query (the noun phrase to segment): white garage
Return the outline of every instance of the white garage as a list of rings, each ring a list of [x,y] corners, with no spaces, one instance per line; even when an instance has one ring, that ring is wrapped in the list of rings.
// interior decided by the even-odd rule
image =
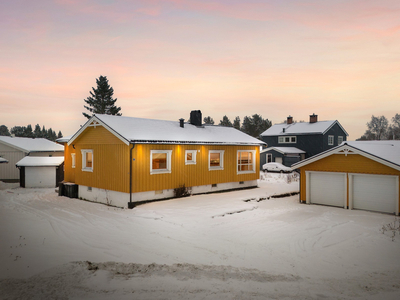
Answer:
[[[317,204],[387,213],[393,213],[399,216],[400,196],[400,141],[362,141],[346,142],[332,149],[292,165],[292,169],[300,169],[300,202],[311,204]]]
[[[45,188],[56,187],[58,183],[62,181],[64,177],[63,166],[64,161],[64,157],[35,157],[27,156],[22,159],[16,164],[20,171],[20,186],[28,188]]]

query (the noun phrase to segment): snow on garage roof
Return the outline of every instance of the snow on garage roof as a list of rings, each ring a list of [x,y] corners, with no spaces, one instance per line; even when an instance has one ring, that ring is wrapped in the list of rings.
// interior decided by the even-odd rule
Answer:
[[[8,160],[4,158],[0,157],[0,163],[8,163]]]
[[[284,124],[276,124],[272,126],[261,134],[261,136],[274,136],[284,135],[315,134],[323,134],[327,131],[333,126],[337,123],[342,129],[345,133],[347,137],[348,135],[347,133],[337,120],[333,121],[318,121],[314,123],[304,122],[298,122],[290,124],[282,123]],[[283,133],[283,128],[285,130]]]
[[[53,166],[57,166],[61,165],[64,161],[64,157],[42,157],[36,156],[38,157],[30,156],[25,156],[24,158],[17,162],[16,166],[21,167],[36,167]]]
[[[302,161],[296,163],[292,165],[292,169],[295,169],[329,156],[333,154],[341,154],[352,153],[359,154],[376,161],[393,168],[400,170],[400,140],[382,140],[378,141],[348,141],[344,142],[340,145]]]
[[[265,143],[252,137],[232,127],[217,126],[207,125],[199,127],[185,122],[183,129],[180,125],[179,121],[169,121],[129,117],[106,115],[99,115],[94,115],[68,142],[69,146],[88,126],[103,126],[127,144],[130,142],[143,143],[172,143],[195,144],[230,144],[235,145],[239,144],[246,145],[261,145]]]
[[[0,136],[0,142],[6,145],[28,153],[30,152],[34,152],[61,151],[65,151],[63,146],[46,139],[42,138],[37,138],[33,139],[33,138],[18,137]]]
[[[295,147],[270,147],[261,151],[261,153],[267,152],[271,150],[275,150],[281,153],[286,154],[305,154],[306,152],[302,150]]]

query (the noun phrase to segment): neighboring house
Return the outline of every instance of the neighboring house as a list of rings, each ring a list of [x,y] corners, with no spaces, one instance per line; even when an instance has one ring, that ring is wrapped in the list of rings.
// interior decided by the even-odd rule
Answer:
[[[134,202],[174,197],[174,190],[184,185],[194,194],[257,186],[259,175],[259,149],[263,142],[231,127],[201,125],[202,116],[200,111],[192,111],[190,117],[191,123],[185,123],[182,118],[178,122],[105,115],[95,115],[68,140],[58,139],[65,144],[65,181],[79,185],[79,198],[125,207],[134,207]]]
[[[293,117],[289,116],[286,123],[280,124],[276,124],[272,126],[260,135],[261,139],[267,144],[267,148],[263,150],[260,160],[261,167],[269,158],[273,162],[278,162],[288,166],[294,163],[332,148],[347,140],[347,133],[337,120],[333,121],[318,121],[318,115],[312,114],[309,122],[293,122]]]
[[[260,152],[260,160],[261,168],[266,163],[274,162],[278,162],[286,166],[291,166],[292,164],[304,159],[306,152],[297,148],[293,147],[270,147],[265,149]]]
[[[0,136],[0,156],[10,162],[7,165],[0,168],[0,180],[5,181],[18,181],[20,177],[19,171],[16,167],[16,163],[26,156],[64,156],[64,148],[63,146],[43,138],[26,138],[18,137]]]
[[[328,205],[354,209],[361,209],[380,212],[399,214],[399,207],[400,203],[399,192],[400,160],[400,141],[354,141],[346,142],[341,145],[300,162],[293,165],[291,169],[300,169],[300,198],[302,202]]]
[[[20,186],[28,188],[46,188],[57,187],[59,183],[63,181],[64,173],[63,166],[64,158],[63,156],[53,157],[26,156],[22,159],[16,164],[20,171]]]

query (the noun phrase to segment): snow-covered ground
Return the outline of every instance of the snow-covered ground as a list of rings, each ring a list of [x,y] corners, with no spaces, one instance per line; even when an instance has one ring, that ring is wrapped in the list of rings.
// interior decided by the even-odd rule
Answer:
[[[400,237],[391,238],[391,232],[382,233],[379,229],[395,220],[395,216],[391,215],[321,206],[299,204],[298,195],[281,198],[270,198],[271,195],[298,191],[298,181],[287,183],[285,174],[268,174],[259,181],[259,188],[225,193],[202,195],[142,205],[132,210],[116,208],[58,196],[53,189],[23,189],[15,185],[0,183],[0,299],[400,299]]]

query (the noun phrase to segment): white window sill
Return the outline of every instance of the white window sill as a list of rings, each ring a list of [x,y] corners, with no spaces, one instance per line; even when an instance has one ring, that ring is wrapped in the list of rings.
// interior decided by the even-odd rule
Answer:
[[[90,168],[83,168],[82,171],[89,172],[93,172],[93,169],[92,168],[88,169]]]
[[[209,171],[218,170],[224,170],[224,168],[222,167],[215,167],[213,168],[209,167]]]
[[[237,173],[238,175],[243,174],[251,174],[256,172],[254,171],[238,171]]]
[[[185,165],[196,165],[196,162],[185,162]]]
[[[159,174],[167,174],[171,173],[171,170],[151,170],[150,174],[152,175]]]

